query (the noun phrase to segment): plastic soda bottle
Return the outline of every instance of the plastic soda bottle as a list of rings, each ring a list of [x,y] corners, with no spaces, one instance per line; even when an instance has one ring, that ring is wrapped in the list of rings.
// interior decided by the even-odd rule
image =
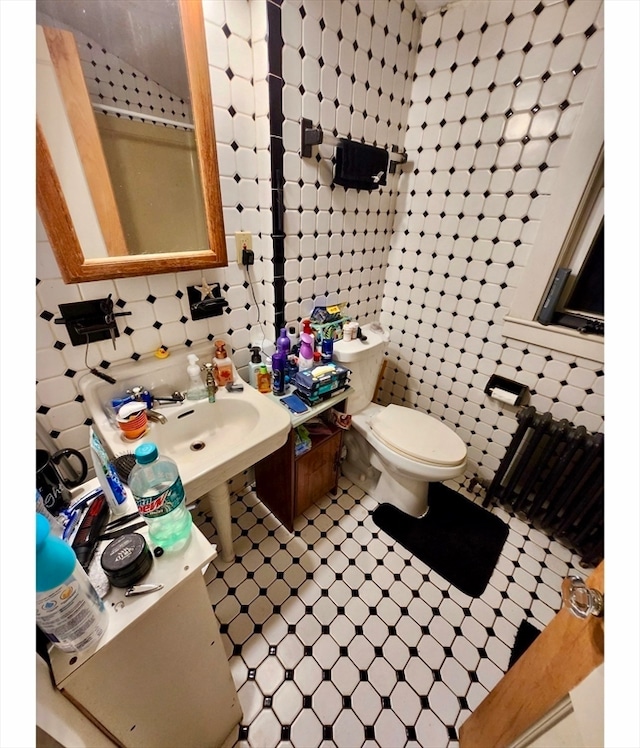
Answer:
[[[134,451],[136,463],[131,472],[128,483],[140,513],[148,525],[149,535],[153,545],[167,551],[178,551],[187,546],[191,536],[192,517],[186,506],[184,490],[177,465],[171,458],[159,455],[157,447],[153,442],[140,444]]]

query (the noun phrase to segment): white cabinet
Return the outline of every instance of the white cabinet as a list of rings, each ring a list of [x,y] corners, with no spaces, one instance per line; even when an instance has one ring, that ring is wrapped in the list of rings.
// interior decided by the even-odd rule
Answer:
[[[123,589],[112,588],[105,598],[110,617],[108,630],[96,647],[81,653],[70,654],[51,647],[50,656],[57,688],[113,740],[126,748],[180,748],[219,746],[240,721],[242,714],[216,618],[208,597],[202,571],[218,553],[194,525],[190,545],[177,554],[166,553],[155,560],[152,569],[140,583],[162,583],[164,589],[136,597],[125,597]],[[146,528],[137,531],[146,536]]]

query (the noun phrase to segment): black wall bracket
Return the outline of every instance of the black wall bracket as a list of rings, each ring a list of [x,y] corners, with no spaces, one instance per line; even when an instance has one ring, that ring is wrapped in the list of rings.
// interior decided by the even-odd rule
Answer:
[[[228,302],[221,295],[220,283],[215,283],[211,286],[205,283],[203,278],[203,287],[188,286],[187,291],[191,316],[194,321],[216,316],[222,315],[224,308],[228,306]]]
[[[77,346],[99,341],[111,339],[115,350],[115,339],[120,336],[115,317],[130,316],[132,312],[114,312],[114,305],[110,295],[106,298],[58,305],[62,317],[54,319],[54,324],[62,324],[66,326],[72,345]]]

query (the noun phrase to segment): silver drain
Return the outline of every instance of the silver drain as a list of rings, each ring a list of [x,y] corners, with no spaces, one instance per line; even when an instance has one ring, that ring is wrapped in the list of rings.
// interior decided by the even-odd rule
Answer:
[[[196,452],[203,450],[206,446],[206,442],[199,440],[194,442],[190,445],[190,450]]]

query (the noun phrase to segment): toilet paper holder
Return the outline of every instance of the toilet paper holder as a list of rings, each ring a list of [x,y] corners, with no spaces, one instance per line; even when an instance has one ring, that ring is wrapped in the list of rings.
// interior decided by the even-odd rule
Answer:
[[[485,394],[494,399],[509,405],[516,407],[522,405],[529,392],[529,388],[516,382],[497,375],[492,375],[484,389]]]

